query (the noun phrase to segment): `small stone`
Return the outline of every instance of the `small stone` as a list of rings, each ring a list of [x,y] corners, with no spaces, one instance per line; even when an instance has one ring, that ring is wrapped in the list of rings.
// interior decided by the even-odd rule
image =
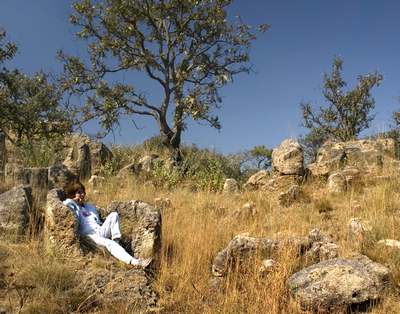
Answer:
[[[378,241],[378,245],[387,247],[391,249],[400,250],[400,241],[392,239],[386,239]]]
[[[340,173],[334,173],[329,176],[327,184],[328,190],[331,193],[341,193],[345,191],[346,191],[346,180],[344,176]]]
[[[351,218],[348,225],[348,233],[350,238],[358,241],[362,241],[364,240],[366,235],[370,233],[372,231],[372,227],[368,224],[370,223],[364,221],[360,218]]]
[[[228,178],[230,179],[226,179],[223,188],[223,192],[229,194],[237,193],[239,190],[239,186],[236,180],[232,178]]]
[[[88,182],[88,186],[92,189],[96,189],[101,186],[101,185],[105,183],[106,180],[105,177],[96,175],[92,175],[89,180]]]
[[[271,272],[275,270],[277,266],[277,262],[275,260],[271,259],[264,259],[262,262],[262,264],[259,269],[259,271],[260,275],[264,276]]]

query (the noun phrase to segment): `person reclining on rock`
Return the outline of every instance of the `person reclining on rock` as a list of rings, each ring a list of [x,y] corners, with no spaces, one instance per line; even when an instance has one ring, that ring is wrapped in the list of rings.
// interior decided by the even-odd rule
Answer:
[[[118,213],[114,212],[109,214],[103,223],[101,222],[99,214],[95,206],[84,202],[84,200],[86,195],[84,186],[80,183],[76,183],[67,190],[67,198],[63,203],[71,209],[79,223],[79,235],[86,236],[99,246],[104,247],[115,257],[122,262],[135,266],[146,268],[151,263],[152,259],[138,259],[131,256],[119,243],[121,236]]]

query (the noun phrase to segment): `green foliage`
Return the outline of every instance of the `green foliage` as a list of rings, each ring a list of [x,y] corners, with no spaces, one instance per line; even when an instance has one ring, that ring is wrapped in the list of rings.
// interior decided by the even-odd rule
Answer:
[[[329,139],[345,141],[356,139],[360,132],[369,127],[370,123],[374,118],[371,112],[375,106],[375,102],[370,93],[372,88],[379,85],[382,80],[382,75],[376,72],[365,75],[358,76],[358,83],[356,87],[348,91],[343,91],[346,84],[342,77],[342,66],[343,62],[341,58],[337,57],[333,60],[332,73],[324,75],[324,81],[323,94],[327,102],[327,105],[316,110],[313,109],[310,103],[302,103],[301,107],[303,119],[303,125],[312,131],[305,138],[305,143],[309,143],[312,147]]]
[[[39,138],[33,141],[21,140],[18,144],[13,150],[13,158],[27,167],[47,167],[58,162],[62,161],[64,156],[63,152],[64,148],[63,143],[63,138],[59,137],[54,137],[52,138]]]
[[[12,143],[18,145],[44,138],[50,138],[54,136],[63,135],[71,130],[72,122],[66,111],[60,107],[61,95],[55,84],[49,82],[49,75],[39,72],[30,77],[17,70],[10,70],[3,66],[0,70],[0,129]],[[14,44],[4,42],[5,33],[3,30],[0,34],[0,66],[5,61],[13,58],[17,50]]]
[[[261,25],[255,33],[238,19],[235,23],[230,23],[227,17],[227,9],[233,1],[227,0],[197,1],[193,0],[172,0],[104,1],[81,0],[73,4],[75,12],[71,17],[71,23],[79,28],[77,36],[88,43],[88,52],[90,62],[86,63],[78,57],[72,57],[60,52],[59,57],[64,65],[64,74],[61,79],[63,88],[73,94],[86,95],[86,104],[80,109],[82,121],[97,118],[107,133],[118,125],[121,116],[143,115],[153,118],[158,124],[163,145],[178,153],[181,140],[181,134],[186,127],[186,120],[190,118],[196,121],[204,121],[213,127],[220,128],[218,117],[212,114],[222,101],[217,90],[232,81],[232,77],[240,73],[250,71],[249,50],[252,41],[256,39],[256,33],[267,29],[267,25]],[[154,82],[160,89],[162,97],[157,101],[150,101],[142,91],[136,86],[115,81],[112,75],[130,72],[139,72]]]
[[[240,169],[234,167],[229,163],[229,159],[221,154],[206,149],[200,150],[195,147],[187,148],[187,149],[184,155],[184,163],[183,167],[185,170],[185,176],[190,182],[192,187],[197,190],[212,191],[220,191],[226,178],[238,178],[240,174]]]
[[[241,164],[239,160],[231,156],[227,156],[208,149],[200,149],[193,145],[186,145],[182,146],[181,151],[183,158],[181,165],[175,167],[168,157],[163,146],[159,144],[158,137],[154,137],[144,142],[143,144],[129,147],[123,146],[114,146],[111,148],[114,158],[108,166],[108,163],[104,169],[113,169],[107,173],[114,175],[124,166],[132,162],[136,162],[145,155],[156,155],[160,157],[150,173],[142,172],[137,179],[144,181],[150,181],[158,187],[169,189],[177,187],[178,185],[190,187],[190,189],[208,191],[220,191],[226,178],[230,178],[241,179]]]

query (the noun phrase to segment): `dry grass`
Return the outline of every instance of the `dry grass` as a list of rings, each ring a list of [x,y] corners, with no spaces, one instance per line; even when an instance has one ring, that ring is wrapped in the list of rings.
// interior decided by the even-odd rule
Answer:
[[[303,260],[290,251],[285,251],[275,257],[279,265],[276,271],[265,277],[260,276],[258,270],[262,257],[255,257],[248,261],[245,272],[231,272],[226,280],[224,293],[217,293],[209,288],[210,270],[213,257],[237,234],[247,232],[252,236],[305,235],[316,226],[326,233],[330,233],[339,244],[341,256],[348,256],[357,250],[386,265],[393,271],[394,288],[388,293],[388,297],[371,309],[370,314],[400,313],[400,298],[397,288],[400,283],[400,255],[375,247],[372,241],[361,247],[356,246],[347,238],[347,226],[350,218],[359,217],[370,222],[372,229],[369,239],[376,240],[385,238],[400,239],[400,190],[397,177],[377,184],[360,187],[339,195],[330,195],[316,182],[304,186],[304,191],[310,201],[297,203],[288,208],[279,207],[274,193],[262,192],[245,192],[236,195],[196,192],[178,188],[173,191],[161,191],[153,187],[133,182],[128,185],[112,181],[108,182],[97,195],[89,194],[91,201],[103,207],[114,200],[139,199],[152,204],[157,196],[171,199],[172,207],[163,209],[163,236],[161,270],[154,285],[160,296],[158,312],[163,313],[302,313],[295,301],[290,298],[286,286],[286,281],[291,274],[305,265]],[[13,265],[13,271],[21,284],[28,286],[33,283],[36,289],[28,290],[22,313],[68,313],[77,308],[85,294],[73,289],[75,277],[72,266],[62,261],[39,254],[40,250],[35,245],[27,244],[18,247],[4,244],[0,248],[0,262],[4,265]],[[245,203],[252,201],[257,209],[256,215],[245,218],[235,218],[230,214]],[[11,291],[10,301],[14,309],[18,309],[22,297],[15,291]],[[10,278],[0,278],[6,285],[10,285]],[[114,308],[114,312],[124,312]]]

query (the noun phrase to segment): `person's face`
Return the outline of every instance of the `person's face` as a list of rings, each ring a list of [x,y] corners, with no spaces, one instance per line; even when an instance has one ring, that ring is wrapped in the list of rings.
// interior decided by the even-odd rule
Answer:
[[[81,204],[84,201],[86,193],[81,189],[80,189],[76,191],[74,199],[76,202]]]

